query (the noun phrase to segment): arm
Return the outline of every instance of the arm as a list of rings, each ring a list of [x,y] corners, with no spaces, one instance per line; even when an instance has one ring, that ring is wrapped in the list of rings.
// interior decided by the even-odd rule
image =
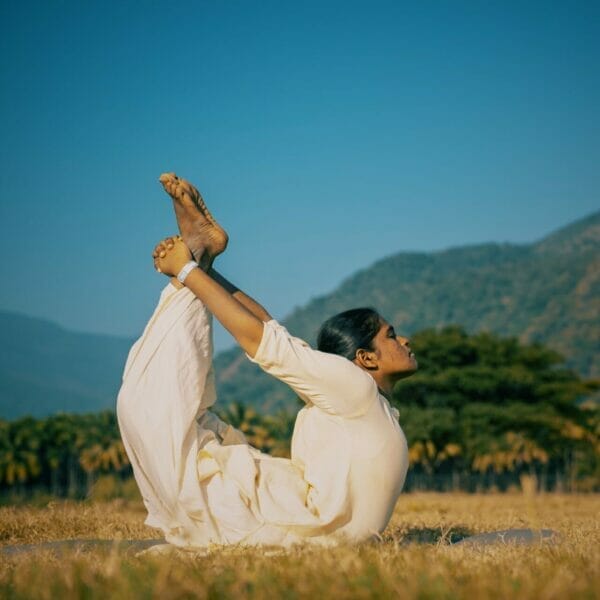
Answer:
[[[219,282],[222,281],[231,289],[235,287],[220,276],[215,279],[201,269],[197,268],[192,270],[185,279],[185,286],[196,295],[231,334],[249,356],[254,356],[262,338],[263,332],[263,321],[252,310],[256,310],[260,313],[261,306],[236,288],[238,299]],[[158,246],[153,255],[155,267],[164,274],[173,276],[177,274],[186,263],[192,259],[191,252],[181,239],[175,238],[167,238]],[[269,315],[263,309],[265,317]],[[156,251],[160,246],[160,252]]]
[[[326,412],[337,415],[350,416],[363,414],[377,395],[377,386],[374,379],[365,371],[344,357],[315,350],[305,341],[289,334],[286,328],[273,319],[264,322],[252,312],[253,304],[246,306],[217,281],[200,269],[193,269],[185,279],[185,284],[206,306],[235,338],[251,361],[256,363],[266,372],[290,386],[304,401],[311,402]],[[155,266],[168,276],[178,272],[191,258],[191,254],[185,243],[168,238],[160,254],[165,256],[155,256]]]
[[[351,417],[364,414],[378,394],[377,385],[372,376],[355,364],[344,357],[314,349],[304,340],[290,334],[287,328],[273,319],[264,323],[264,333],[254,356],[247,355],[248,359],[257,364],[266,372],[291,387],[301,399],[318,407],[329,414]]]
[[[237,300],[258,318],[264,322],[272,319],[272,317],[262,305],[246,294],[211,267],[211,268],[208,272],[210,276],[232,295]]]
[[[251,311],[251,306],[247,306],[235,297],[215,279],[205,272],[198,268],[191,271],[185,280],[185,286],[196,295],[231,334],[248,355],[254,356],[259,345],[263,334],[263,320]]]

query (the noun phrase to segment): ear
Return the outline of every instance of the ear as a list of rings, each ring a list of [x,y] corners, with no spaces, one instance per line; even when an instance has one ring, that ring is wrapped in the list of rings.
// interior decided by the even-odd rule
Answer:
[[[357,365],[362,367],[366,369],[376,369],[378,366],[378,361],[376,353],[361,348],[357,350],[356,355],[354,361]]]

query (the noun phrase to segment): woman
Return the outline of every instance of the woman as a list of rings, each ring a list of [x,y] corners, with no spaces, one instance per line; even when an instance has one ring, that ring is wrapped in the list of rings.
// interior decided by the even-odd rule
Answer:
[[[260,305],[213,270],[206,239],[204,244],[192,239],[180,217],[186,209],[208,213],[202,200],[164,186],[172,195],[181,231],[195,244],[194,254],[179,236],[164,239],[153,251],[155,269],[173,278],[163,290],[153,316],[129,353],[116,408],[123,441],[148,513],[146,524],[162,529],[167,542],[182,547],[202,547],[211,543],[286,546],[303,541],[326,545],[377,538],[388,523],[401,490],[408,465],[406,440],[397,420],[398,414],[387,399],[396,381],[417,371],[417,363],[406,338],[396,335],[392,327],[372,309],[353,309],[332,317],[321,326],[316,350],[290,333]],[[291,444],[291,459],[272,457],[249,445],[242,432],[223,422],[210,409],[216,400],[212,355],[212,314],[234,336],[248,359],[290,386],[306,403],[297,416]]]

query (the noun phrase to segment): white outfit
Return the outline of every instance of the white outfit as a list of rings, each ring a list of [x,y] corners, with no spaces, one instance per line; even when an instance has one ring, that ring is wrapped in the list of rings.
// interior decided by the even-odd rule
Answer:
[[[285,546],[302,541],[333,545],[343,540],[360,541],[378,536],[386,527],[404,483],[408,464],[407,442],[398,422],[398,412],[378,390],[376,382],[369,374],[342,356],[316,351],[274,319],[265,323],[263,335],[255,357],[245,356],[268,373],[286,383],[307,403],[297,415],[291,446],[291,459],[272,457],[249,445],[241,432],[219,419],[209,408],[217,401],[212,363],[212,314],[190,290],[167,284],[149,323],[129,352],[116,407],[121,435],[148,513],[146,524],[162,529],[167,541],[181,547],[197,547],[215,543],[270,544]]]

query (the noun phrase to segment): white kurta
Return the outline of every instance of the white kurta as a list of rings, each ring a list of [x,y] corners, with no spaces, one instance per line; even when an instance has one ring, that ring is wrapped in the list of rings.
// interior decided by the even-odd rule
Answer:
[[[212,353],[212,314],[188,288],[177,289],[169,283],[161,294],[159,303],[144,331],[129,352],[116,407],[121,434],[148,513],[146,523],[163,530],[167,542],[184,547],[206,546],[211,543],[272,544],[286,546],[302,541],[326,544],[363,540],[378,536],[387,525],[405,479],[408,463],[407,442],[398,421],[398,412],[378,391],[376,383],[368,373],[341,356],[320,352],[290,333],[275,318],[267,322],[255,357],[245,356],[268,373],[287,383],[307,404],[297,415],[291,446],[291,459],[272,457],[250,446],[241,432],[220,420],[209,408],[216,400]]]

